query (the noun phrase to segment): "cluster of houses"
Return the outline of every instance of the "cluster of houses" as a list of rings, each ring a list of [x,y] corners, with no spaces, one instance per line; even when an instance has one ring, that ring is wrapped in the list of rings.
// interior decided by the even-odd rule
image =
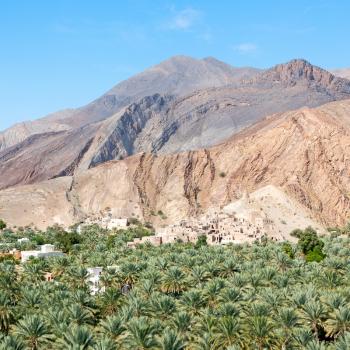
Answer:
[[[16,249],[12,249],[4,253],[1,253],[0,256],[13,256],[16,260],[20,260],[22,264],[23,263],[27,262],[30,258],[40,258],[57,257],[66,255],[61,251],[57,250],[56,251],[54,245],[49,244],[45,244],[40,246],[38,250],[25,250],[21,251]],[[18,243],[24,243],[29,241],[29,239],[27,238],[20,238],[22,239],[18,239]]]
[[[226,212],[221,210],[209,212],[205,215],[197,219],[183,220],[178,224],[168,226],[157,231],[155,235],[146,237],[138,238],[128,243],[129,248],[133,248],[140,244],[149,243],[153,245],[158,246],[162,244],[173,243],[178,241],[195,243],[200,236],[207,235],[207,243],[210,245],[222,244],[223,245],[233,243],[238,244],[246,242],[250,243],[260,239],[268,234],[270,238],[273,231],[273,222],[269,219],[258,212],[252,211],[243,215],[239,215],[235,213]]]

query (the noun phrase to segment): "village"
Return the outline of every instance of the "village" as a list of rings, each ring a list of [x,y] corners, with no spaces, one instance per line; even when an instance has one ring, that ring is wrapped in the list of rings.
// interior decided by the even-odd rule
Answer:
[[[200,236],[206,236],[208,245],[220,245],[250,243],[257,241],[266,236],[274,240],[283,239],[280,235],[276,235],[273,222],[262,213],[254,210],[237,213],[228,207],[221,209],[211,209],[204,215],[198,218],[193,218],[181,221],[177,224],[170,225],[157,229],[153,235],[137,238],[126,244],[131,250],[142,244],[150,244],[156,246],[175,243],[179,242],[195,244]],[[12,255],[23,264],[34,258],[39,258],[62,257],[66,255],[62,251],[56,250],[54,245],[50,244],[45,244],[40,246],[37,250],[21,250],[13,249],[1,255]],[[130,226],[130,219],[124,218],[114,218],[109,214],[95,218],[90,218],[76,227],[76,232],[82,235],[84,227],[95,224],[102,228],[109,230],[121,229],[125,229]],[[92,295],[103,292],[103,287],[100,286],[100,277],[104,270],[102,267],[87,267],[87,280]],[[44,275],[46,281],[51,282],[55,279],[50,272]],[[22,244],[29,242],[28,238],[24,238],[17,239],[17,243]],[[112,268],[118,271],[118,266],[108,266],[107,269]]]
[[[234,212],[219,210],[221,211],[211,210],[205,215],[197,219],[195,218],[181,221],[177,224],[167,226],[156,231],[155,235],[135,239],[131,242],[127,243],[130,248],[134,248],[138,245],[147,243],[157,246],[164,244],[179,242],[189,243],[196,243],[200,236],[207,236],[207,245],[220,245],[233,244],[252,243],[266,236],[276,240],[280,237],[274,233],[273,222],[266,217],[255,211],[239,215]]]

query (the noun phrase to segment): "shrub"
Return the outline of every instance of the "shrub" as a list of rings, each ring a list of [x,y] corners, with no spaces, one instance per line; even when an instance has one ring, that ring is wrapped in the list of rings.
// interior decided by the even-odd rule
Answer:
[[[299,229],[295,229],[289,234],[293,237],[300,238],[300,237],[303,233],[303,230]]]
[[[323,260],[326,256],[319,247],[317,247],[313,250],[311,251],[306,254],[305,258],[307,262],[319,262]]]
[[[305,255],[311,251],[312,251],[317,247],[321,248],[320,249],[321,251],[324,246],[324,243],[317,237],[317,233],[313,228],[309,227],[302,232],[302,233],[299,237],[298,246],[302,251]]]
[[[55,240],[58,244],[58,247],[63,250],[62,251],[66,253],[71,251],[73,245],[78,244],[81,242],[82,238],[78,233],[74,232],[68,232],[62,231],[64,232],[58,232],[55,236]]]
[[[137,226],[141,225],[141,222],[136,218],[132,217],[128,219],[129,224],[132,225],[137,225]]]
[[[305,256],[306,261],[310,262],[314,261],[318,262],[323,260],[326,256],[323,252],[324,242],[318,238],[317,233],[313,228],[309,227],[304,230],[305,231],[300,230],[297,237],[299,238],[298,245],[299,249],[302,251]]]
[[[202,235],[198,237],[197,241],[195,246],[197,247],[195,248],[199,248],[203,246],[207,246],[207,237],[206,235]]]
[[[1,219],[0,220],[0,230],[2,230],[6,228],[7,226],[7,224],[5,223],[6,222]]]
[[[294,259],[295,255],[292,245],[288,242],[284,242],[282,246],[283,251],[291,258]]]

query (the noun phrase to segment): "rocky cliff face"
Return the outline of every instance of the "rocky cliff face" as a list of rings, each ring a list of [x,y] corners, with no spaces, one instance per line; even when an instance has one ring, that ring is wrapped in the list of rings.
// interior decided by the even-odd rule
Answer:
[[[0,188],[8,187],[23,183],[32,183],[41,181],[62,175],[70,175],[74,173],[80,162],[83,155],[89,148],[96,133],[95,125],[89,125],[82,128],[65,131],[53,132],[32,135],[21,142],[0,152]]]
[[[315,107],[330,101],[350,98],[350,81],[337,78],[330,73],[301,60],[295,60],[260,73],[252,79],[247,79],[252,73],[248,70],[237,70],[213,59],[195,60],[183,57],[177,57],[151,69],[119,85],[101,98],[78,111],[69,111],[44,119],[47,130],[41,122],[33,122],[31,126],[35,125],[35,136],[29,136],[33,131],[28,127],[23,141],[0,151],[0,189],[19,184],[31,183],[64,175],[75,174],[110,160],[123,158],[141,152],[164,154],[198,149],[215,145],[269,114],[283,112],[304,106]],[[121,109],[121,101],[131,101],[137,97],[163,88],[173,94],[156,93],[146,96]],[[203,89],[184,95],[184,91],[189,91],[198,87]],[[50,122],[60,126],[56,131]],[[216,87],[204,88],[210,84]]]
[[[142,98],[139,103],[134,103],[124,110],[122,114],[117,116],[114,119],[110,134],[106,138],[101,146],[96,151],[90,163],[90,168],[104,162],[115,159],[122,159],[135,153],[137,138],[143,131],[147,123],[157,115],[165,113],[173,99],[171,96],[162,96],[158,94]]]
[[[85,216],[95,215],[109,206],[114,216],[129,217],[134,215],[152,222],[158,226],[174,222],[186,217],[199,215],[212,207],[222,207],[240,198],[244,192],[252,192],[269,184],[281,189],[302,207],[306,214],[325,225],[344,224],[350,215],[350,100],[331,103],[315,109],[306,108],[290,112],[272,115],[234,136],[226,142],[212,148],[169,155],[139,154],[123,160],[108,162],[71,177],[63,177],[39,184],[7,189],[0,192],[0,216],[10,223],[21,225],[33,222],[41,227],[57,222],[67,225],[80,220]],[[152,214],[160,209],[167,217],[166,221]]]

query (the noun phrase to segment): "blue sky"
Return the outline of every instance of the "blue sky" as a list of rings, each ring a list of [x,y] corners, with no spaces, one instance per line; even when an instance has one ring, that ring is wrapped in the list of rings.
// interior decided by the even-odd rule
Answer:
[[[63,108],[80,106],[99,96],[118,82],[173,55],[182,54],[199,58],[213,56],[235,66],[267,67],[296,58],[305,58],[314,64],[327,68],[350,66],[350,0],[292,0],[288,1],[272,0],[216,1],[118,0],[0,0],[0,131],[16,122],[40,117]]]

